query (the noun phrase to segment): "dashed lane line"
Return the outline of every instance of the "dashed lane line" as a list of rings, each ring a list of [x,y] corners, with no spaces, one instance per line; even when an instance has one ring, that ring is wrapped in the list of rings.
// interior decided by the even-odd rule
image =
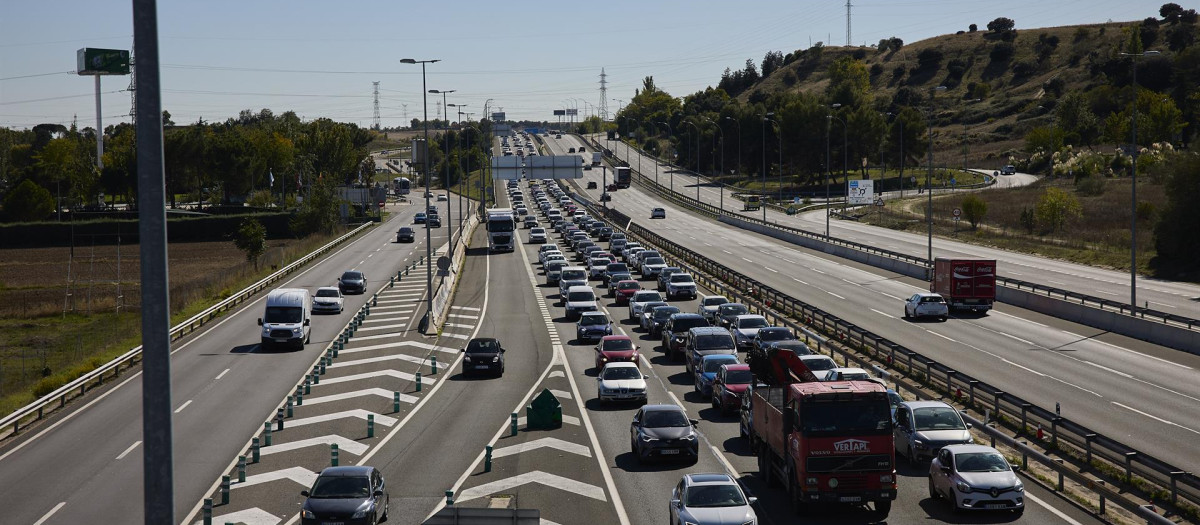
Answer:
[[[227,374],[231,369],[228,368],[224,370],[214,378],[214,381],[219,380]]]
[[[189,399],[181,405],[176,409],[174,411],[175,414],[179,414],[181,412],[194,401],[190,399]]]
[[[37,521],[32,525],[43,525],[46,521],[63,507],[67,502],[63,501],[54,506],[52,509],[45,514]]]
[[[121,460],[129,454],[143,442],[140,440],[136,441],[115,458],[117,460]]]
[[[1200,434],[1200,430],[1196,430],[1179,424],[1131,407],[1118,402],[1112,401],[1111,403],[1118,406],[1168,425],[1177,427],[1184,430],[1197,434]]]

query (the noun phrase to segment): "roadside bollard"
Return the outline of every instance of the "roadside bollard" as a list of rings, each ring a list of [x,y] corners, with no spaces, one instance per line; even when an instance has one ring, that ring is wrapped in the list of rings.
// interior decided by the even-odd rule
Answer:
[[[420,371],[415,374],[415,382],[416,392],[421,392],[422,388],[421,375]]]
[[[271,427],[271,423],[272,422],[268,421],[264,423],[264,442],[265,446],[272,446]]]
[[[436,356],[431,356],[430,359],[432,369],[431,374],[432,375],[436,375],[437,373],[437,365]]]
[[[491,472],[492,468],[492,458],[493,446],[488,444],[485,448],[485,455],[484,472],[486,473]]]
[[[331,455],[331,466],[335,467],[339,465],[339,460],[338,456],[339,454],[339,450],[338,445],[335,443],[330,445]]]
[[[304,384],[304,395],[308,395],[311,394],[311,377],[307,375]]]
[[[445,492],[446,504],[447,506],[451,506],[454,504],[453,497],[453,490],[446,490]]]
[[[230,475],[223,475],[222,478],[220,492],[221,490],[221,505],[229,505],[229,498],[231,478]]]
[[[404,270],[398,270],[397,272],[396,279],[398,280],[402,279],[402,277]]]
[[[511,415],[511,427],[510,436],[516,436],[518,433],[518,413],[514,411]]]
[[[284,408],[278,408],[276,416],[276,431],[282,431],[284,428]]]
[[[251,453],[252,455],[252,462],[256,464],[260,462],[260,440],[257,436],[252,439]]]
[[[212,516],[213,500],[210,498],[205,498],[203,503],[202,518],[203,525],[212,525]]]
[[[378,293],[376,293],[373,295],[372,302],[372,306],[377,306],[378,298]]]
[[[393,392],[393,413],[398,413],[400,410],[400,392],[396,391],[397,392]]]
[[[320,365],[319,364],[320,371],[320,375],[324,375],[326,372],[326,365],[323,359]]]
[[[368,414],[367,419],[367,438],[374,438],[374,414]]]
[[[339,343],[334,346],[334,347],[332,351],[332,357],[336,359],[339,355],[339,351],[342,349],[342,345]]]
[[[238,473],[238,483],[245,483],[246,473],[246,465],[247,461],[245,455],[240,455],[238,459],[238,465],[237,463]]]
[[[290,418],[293,417],[293,397],[289,395],[286,401],[286,417]]]

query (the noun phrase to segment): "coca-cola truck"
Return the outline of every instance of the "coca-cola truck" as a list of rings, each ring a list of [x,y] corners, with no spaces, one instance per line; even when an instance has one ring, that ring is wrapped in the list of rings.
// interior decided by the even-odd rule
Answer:
[[[889,401],[884,386],[868,381],[804,382],[778,386],[759,385],[754,389],[750,399],[753,421],[749,433],[751,447],[758,454],[759,472],[769,486],[783,486],[797,512],[810,503],[837,503],[853,505],[870,505],[879,519],[886,517],[897,494],[894,445]]]
[[[986,311],[990,309],[995,299],[996,275],[996,261],[992,259],[937,257],[934,264],[934,273],[930,287],[930,291],[941,295],[951,309],[979,311]]]

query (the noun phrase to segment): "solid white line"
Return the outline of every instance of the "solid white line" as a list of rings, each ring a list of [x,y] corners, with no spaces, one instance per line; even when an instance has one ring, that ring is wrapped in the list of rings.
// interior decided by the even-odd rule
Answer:
[[[136,441],[115,458],[116,460],[120,460],[133,451],[137,447],[143,442],[139,440]]]
[[[803,285],[808,286],[808,283],[796,278],[793,278],[793,280]]]
[[[177,409],[173,412],[177,414],[184,410],[184,409],[192,403],[192,400],[189,399],[177,408]]]
[[[872,311],[884,316],[894,319],[896,317],[892,315],[873,308],[871,308]]]
[[[1026,492],[1025,496],[1027,499],[1044,507],[1061,519],[1071,525],[1082,525],[1080,523],[1051,505],[1027,492]]]
[[[228,368],[226,369],[216,376],[214,380],[218,380],[220,379],[228,373],[231,369]]]
[[[927,332],[933,335],[940,337],[949,341],[957,343],[957,341],[956,340],[949,337],[933,331],[931,330],[926,329]]]
[[[828,294],[843,300],[847,299],[846,298],[842,296],[832,292],[826,291]]]
[[[45,523],[48,519],[65,505],[65,501],[59,503],[55,506],[49,511],[45,514],[37,521],[32,525],[41,525]]]
[[[1109,372],[1126,378],[1133,379],[1132,375],[1116,370],[1111,368],[1088,361],[1082,361],[1086,364]]]
[[[763,266],[765,267],[763,268],[774,273],[779,273],[778,271],[772,268]]]
[[[1160,422],[1169,425],[1174,426],[1200,435],[1200,431],[1189,428],[1179,424],[1153,415],[1117,402],[1113,401],[1112,404],[1116,405]]]
[[[1014,319],[1021,321],[1030,323],[1039,326],[1046,328],[1050,328],[1047,325],[1016,316],[1002,312],[994,310],[992,312]]]
[[[902,301],[905,299],[883,292],[879,292],[880,294],[898,301]]]
[[[710,448],[719,461],[723,464],[727,471],[735,480],[741,477],[741,475],[725,457],[723,453],[713,445],[710,444]]]
[[[677,406],[681,407],[686,413],[687,408],[672,391],[668,390],[667,392],[669,396],[674,402]]]

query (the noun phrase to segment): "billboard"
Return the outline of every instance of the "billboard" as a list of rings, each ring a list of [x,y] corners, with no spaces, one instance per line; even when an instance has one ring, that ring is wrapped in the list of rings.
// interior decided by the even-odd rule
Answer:
[[[428,151],[425,139],[413,139],[412,144],[412,159],[411,163],[415,165],[424,165]]]
[[[513,134],[511,125],[505,124],[494,124],[492,128],[493,134],[499,136],[509,136]]]
[[[578,115],[578,110],[574,108],[570,108],[565,110],[565,114],[568,116],[574,116]]]
[[[506,116],[504,112],[493,112],[491,115],[491,121],[502,122],[506,120]]]
[[[87,48],[77,49],[77,75],[125,75],[130,74],[130,52],[126,50]]]
[[[874,200],[873,180],[851,180],[847,181],[848,186],[847,191],[847,203],[851,205],[872,205]]]
[[[562,116],[566,115],[566,110],[553,110],[553,115],[556,116]]]

